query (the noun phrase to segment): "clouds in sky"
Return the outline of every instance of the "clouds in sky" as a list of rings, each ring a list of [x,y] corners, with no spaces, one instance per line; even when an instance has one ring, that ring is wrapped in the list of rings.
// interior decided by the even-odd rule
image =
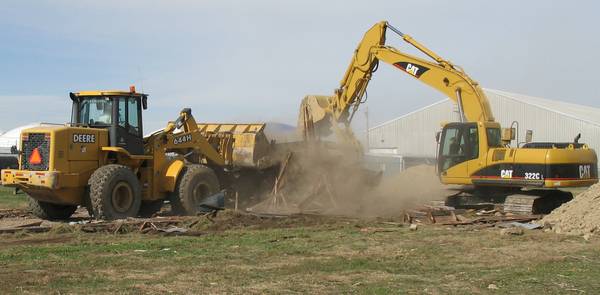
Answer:
[[[595,72],[600,62],[597,12],[600,5],[592,1],[455,1],[264,1],[8,1],[0,5],[0,34],[3,40],[0,52],[0,130],[35,121],[67,121],[70,113],[68,92],[89,89],[125,89],[134,83],[150,95],[145,127],[155,130],[174,118],[182,107],[191,107],[199,121],[278,121],[294,123],[299,102],[305,94],[330,94],[337,85],[362,34],[375,22],[385,19],[445,57],[460,65],[485,87],[597,106],[599,76]],[[441,95],[392,68],[381,66],[369,87],[369,108],[372,124],[379,123],[439,100]],[[38,107],[34,119],[22,112],[24,103]],[[402,43],[389,36],[390,43],[400,48],[406,48]],[[362,116],[357,116],[359,129]]]

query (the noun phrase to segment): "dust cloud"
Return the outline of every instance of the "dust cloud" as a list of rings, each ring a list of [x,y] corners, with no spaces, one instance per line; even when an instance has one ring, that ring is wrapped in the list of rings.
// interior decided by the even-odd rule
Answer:
[[[263,197],[263,201],[247,209],[256,213],[288,215],[304,213],[309,214],[351,216],[356,217],[378,217],[397,216],[405,210],[410,209],[432,200],[440,200],[449,194],[436,175],[434,167],[425,165],[412,167],[392,176],[382,177],[381,173],[365,169],[361,162],[362,158],[357,156],[356,152],[347,147],[328,148],[303,145],[289,150],[291,154],[274,190],[266,196]]]
[[[367,205],[362,208],[361,216],[377,217],[393,216],[404,210],[414,208],[433,200],[443,200],[452,193],[442,184],[436,174],[435,167],[430,165],[417,165],[409,168],[395,175],[383,178],[380,183],[376,186],[364,196],[368,201]]]

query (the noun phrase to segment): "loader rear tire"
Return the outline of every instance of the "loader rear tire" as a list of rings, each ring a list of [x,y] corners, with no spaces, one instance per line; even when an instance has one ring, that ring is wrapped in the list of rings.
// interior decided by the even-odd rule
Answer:
[[[137,178],[133,172],[127,167],[122,165],[110,164],[98,168],[91,176],[88,183],[90,187],[90,201],[94,218],[107,220],[122,219],[130,217],[134,217],[138,214],[141,204],[141,187]]]
[[[213,170],[207,166],[195,164],[186,165],[186,166],[180,175],[175,192],[171,199],[171,205],[173,210],[176,214],[187,215],[196,215],[202,212],[200,206],[200,205],[206,198],[219,192],[220,190],[219,180]]]
[[[59,220],[68,219],[74,213],[78,206],[72,205],[62,205],[56,204],[40,201],[30,197],[28,207],[29,211],[37,217],[42,219],[49,220]]]

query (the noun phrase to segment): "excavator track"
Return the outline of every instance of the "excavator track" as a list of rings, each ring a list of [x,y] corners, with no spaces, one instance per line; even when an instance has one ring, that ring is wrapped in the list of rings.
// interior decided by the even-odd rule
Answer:
[[[503,209],[504,212],[508,212],[516,214],[547,214],[561,205],[573,199],[571,192],[557,191],[535,191],[530,194],[516,194],[507,196],[504,202]]]
[[[502,192],[494,190],[465,190],[446,198],[445,205],[457,208],[482,209],[491,209],[493,208],[500,209],[504,212],[511,213],[518,215],[530,215],[547,214],[567,202],[573,199],[572,193],[558,190],[534,190],[506,191]]]

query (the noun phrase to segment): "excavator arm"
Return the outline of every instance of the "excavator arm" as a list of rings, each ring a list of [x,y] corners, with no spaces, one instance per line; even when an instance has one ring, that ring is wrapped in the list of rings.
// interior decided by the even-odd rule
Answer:
[[[329,134],[334,131],[339,134],[349,132],[339,132],[338,124],[344,124],[348,130],[353,116],[361,103],[369,82],[381,61],[394,66],[415,78],[441,92],[457,103],[463,121],[482,121],[493,122],[494,118],[488,100],[476,81],[472,80],[461,68],[442,58],[409,36],[383,21],[378,23],[366,32],[356,50],[341,82],[340,87],[336,89],[333,96],[306,96],[302,103],[299,119],[299,123],[306,138]],[[385,45],[387,28],[399,35],[403,40],[428,56],[432,60],[427,60],[404,53],[393,47]]]

